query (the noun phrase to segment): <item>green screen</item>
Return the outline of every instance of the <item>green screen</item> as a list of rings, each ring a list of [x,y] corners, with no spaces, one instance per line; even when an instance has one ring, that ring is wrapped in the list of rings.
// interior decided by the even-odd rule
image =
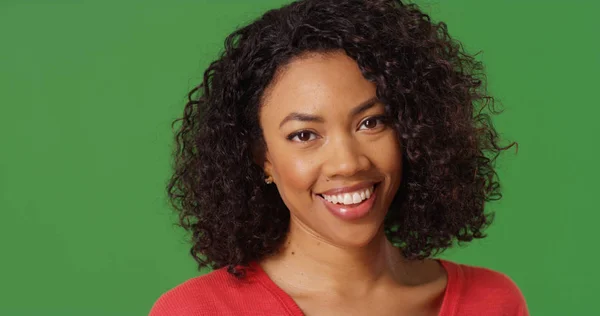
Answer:
[[[164,188],[169,177],[172,142],[171,121],[181,115],[187,91],[200,82],[204,68],[222,51],[224,36],[268,10],[288,1],[64,1],[0,1],[0,235],[2,255],[0,274],[0,315],[146,315],[156,299],[167,290],[200,273],[188,252],[185,234],[173,224],[176,218],[168,206]],[[600,7],[598,1],[418,1],[435,21],[445,21],[452,35],[463,42],[468,52],[482,51],[478,58],[486,64],[490,91],[506,111],[494,120],[504,140],[519,142],[518,155],[513,149],[500,157],[497,165],[504,198],[487,206],[497,217],[487,239],[447,251],[442,257],[463,263],[485,266],[506,273],[521,287],[533,315],[596,315],[595,300],[600,291],[595,232],[600,216],[593,200],[600,172],[594,167],[599,134],[597,86],[600,63],[597,18]]]

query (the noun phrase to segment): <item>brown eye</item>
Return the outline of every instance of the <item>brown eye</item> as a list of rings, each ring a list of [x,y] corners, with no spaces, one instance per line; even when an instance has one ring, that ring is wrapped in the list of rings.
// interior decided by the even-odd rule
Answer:
[[[361,125],[359,129],[372,129],[379,128],[382,123],[382,119],[377,117],[372,117],[364,120],[361,124]]]
[[[300,141],[309,141],[310,139],[311,134],[308,132],[300,132],[297,136]]]
[[[295,133],[288,136],[288,139],[292,141],[299,142],[307,142],[315,139],[316,135],[312,132],[308,131],[301,131],[296,133]]]
[[[363,123],[366,128],[371,129],[376,127],[378,122],[374,119],[368,119]]]

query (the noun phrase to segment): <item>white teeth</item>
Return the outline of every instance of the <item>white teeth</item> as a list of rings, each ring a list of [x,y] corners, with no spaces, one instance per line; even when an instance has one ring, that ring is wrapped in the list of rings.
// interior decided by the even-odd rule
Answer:
[[[346,193],[345,192],[344,197],[343,203],[347,205],[349,204],[353,204],[352,196],[348,193]]]
[[[323,195],[324,199],[328,201],[335,204],[343,204],[347,205],[356,204],[361,202],[369,198],[373,194],[374,186],[369,188],[365,189],[354,192],[341,194],[337,195]]]
[[[352,197],[352,201],[354,204],[359,203],[362,201],[360,194],[355,192],[356,193],[353,193]]]

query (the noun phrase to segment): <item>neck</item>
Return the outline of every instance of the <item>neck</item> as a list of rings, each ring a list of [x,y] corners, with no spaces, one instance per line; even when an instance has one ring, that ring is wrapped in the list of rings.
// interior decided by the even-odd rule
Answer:
[[[408,263],[402,256],[399,250],[388,241],[382,227],[369,244],[358,247],[341,247],[319,237],[297,223],[292,222],[284,245],[277,254],[262,261],[261,265],[274,282],[292,292],[303,293],[325,291],[351,295],[361,295],[380,285],[401,284],[406,283]]]

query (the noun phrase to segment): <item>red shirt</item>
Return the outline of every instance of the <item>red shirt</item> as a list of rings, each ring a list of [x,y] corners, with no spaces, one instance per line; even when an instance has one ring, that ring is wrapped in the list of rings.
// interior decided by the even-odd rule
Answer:
[[[290,296],[275,284],[258,264],[250,264],[256,269],[247,269],[246,279],[238,280],[222,268],[201,276],[190,279],[163,294],[152,307],[149,316],[182,316],[227,315],[235,316],[254,315],[303,316],[302,312]],[[523,295],[514,282],[504,274],[489,269],[459,264],[439,259],[447,273],[448,279],[441,310],[439,316],[493,316],[508,315],[525,316],[529,315]]]

